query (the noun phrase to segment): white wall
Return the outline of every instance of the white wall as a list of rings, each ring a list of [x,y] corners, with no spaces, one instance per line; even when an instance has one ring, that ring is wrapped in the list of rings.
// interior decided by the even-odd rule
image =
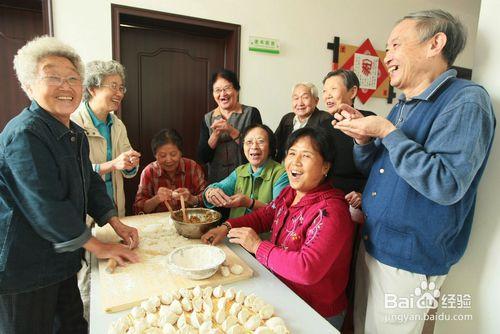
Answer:
[[[444,293],[470,293],[472,297],[472,312],[461,311],[456,313],[470,313],[473,317],[473,321],[451,321],[441,322],[436,325],[435,333],[500,333],[500,316],[498,315],[500,303],[500,236],[499,196],[500,164],[500,138],[497,125],[497,133],[487,167],[479,188],[479,192],[473,226],[470,241],[465,255],[457,265],[453,267],[444,285]],[[500,2],[496,0],[482,0],[477,37],[473,75],[473,80],[485,87],[489,93],[493,102],[496,117],[498,122],[500,109],[500,82],[498,78],[500,71],[500,65],[498,58],[500,47],[498,36],[498,19],[500,12]]]
[[[70,0],[52,0],[53,7],[55,35],[77,48],[85,60],[112,58],[111,40],[111,3],[160,11],[232,23],[241,24],[241,55],[240,62],[241,102],[260,108],[265,122],[274,129],[283,115],[290,111],[291,88],[296,82],[310,81],[316,84],[321,92],[323,76],[331,69],[332,52],[326,48],[327,43],[332,41],[334,36],[340,36],[341,42],[359,46],[368,37],[376,49],[383,50],[389,33],[395,21],[411,11],[437,7],[448,10],[462,18],[471,33],[469,46],[456,62],[458,66],[471,68],[473,63],[473,48],[480,1],[458,0],[413,0],[405,1],[395,0],[375,1],[353,0],[312,0],[308,1],[288,0],[216,0],[88,0],[84,1]],[[277,55],[263,54],[248,51],[248,39],[250,35],[280,39],[281,53]],[[373,98],[361,107],[384,115],[391,109],[384,99]],[[321,101],[320,108],[325,109]]]

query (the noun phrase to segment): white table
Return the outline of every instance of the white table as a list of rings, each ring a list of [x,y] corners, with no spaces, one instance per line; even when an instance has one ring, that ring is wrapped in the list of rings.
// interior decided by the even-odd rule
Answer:
[[[284,319],[285,323],[292,333],[316,333],[320,334],[335,333],[340,333],[299,297],[262,265],[257,260],[238,245],[228,244],[229,247],[254,270],[254,275],[252,278],[227,285],[225,288],[231,286],[237,289],[241,289],[247,293],[254,293],[264,299],[275,307],[275,313]],[[102,334],[106,333],[111,322],[126,314],[129,311],[124,311],[116,313],[104,313],[101,303],[101,295],[97,260],[93,257],[92,264],[91,281],[90,326],[90,334]]]

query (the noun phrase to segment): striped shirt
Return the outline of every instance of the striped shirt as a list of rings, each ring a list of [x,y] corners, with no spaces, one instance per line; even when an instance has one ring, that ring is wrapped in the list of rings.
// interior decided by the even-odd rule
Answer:
[[[192,160],[185,158],[181,158],[174,178],[172,179],[161,167],[156,160],[146,166],[142,172],[140,182],[134,204],[134,212],[138,214],[143,211],[145,201],[153,197],[157,194],[159,187],[164,187],[173,190],[180,188],[187,188],[191,194],[198,197],[198,203],[203,203],[202,194],[207,185],[202,167]],[[161,203],[153,212],[163,212],[168,210],[164,203]],[[169,202],[174,210],[180,209],[180,201],[174,200]]]

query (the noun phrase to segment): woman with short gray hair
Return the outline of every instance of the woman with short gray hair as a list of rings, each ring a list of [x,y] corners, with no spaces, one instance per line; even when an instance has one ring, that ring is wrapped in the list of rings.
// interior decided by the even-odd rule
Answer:
[[[86,75],[84,81],[83,102],[70,118],[84,129],[89,141],[90,149],[90,157],[94,170],[104,179],[109,197],[113,199],[117,207],[119,216],[125,216],[125,195],[123,185],[123,178],[133,178],[137,173],[141,154],[133,150],[128,139],[125,124],[114,114],[119,108],[122,100],[126,92],[124,67],[117,61],[103,61],[98,60],[89,62],[86,66]]]
[[[112,258],[122,265],[125,261],[138,262],[138,256],[124,245],[104,243],[94,238],[85,223],[85,214],[89,214],[102,226],[109,223],[116,233],[133,249],[138,243],[138,233],[136,229],[125,225],[118,219],[116,209],[106,193],[104,183],[92,170],[89,158],[88,142],[82,129],[70,120],[70,116],[81,102],[83,66],[80,58],[73,48],[52,37],[43,36],[30,41],[18,51],[14,59],[14,67],[22,88],[31,100],[31,104],[9,122],[0,134],[0,333],[87,333],[88,325],[83,316],[83,308],[77,285],[76,274],[79,270],[83,249],[93,253],[99,259]]]

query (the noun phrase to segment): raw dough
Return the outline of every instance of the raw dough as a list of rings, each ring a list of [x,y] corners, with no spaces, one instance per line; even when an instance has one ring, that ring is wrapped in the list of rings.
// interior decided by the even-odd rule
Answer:
[[[238,275],[242,274],[243,270],[243,267],[241,265],[237,264],[230,266],[230,270],[233,274]]]

